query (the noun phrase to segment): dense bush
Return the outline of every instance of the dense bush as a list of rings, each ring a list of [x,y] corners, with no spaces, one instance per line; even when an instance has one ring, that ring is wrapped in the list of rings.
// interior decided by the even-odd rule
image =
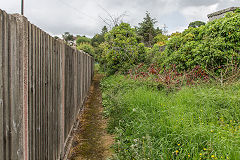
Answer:
[[[108,74],[112,74],[116,72],[119,72],[124,73],[128,71],[133,65],[138,63],[142,59],[141,54],[139,58],[139,56],[137,38],[135,31],[129,24],[125,23],[121,23],[120,25],[113,28],[112,30],[105,34],[105,43],[100,46],[104,48],[100,59],[101,67],[103,67]]]
[[[159,46],[163,46],[166,45],[167,39],[168,41],[168,36],[164,35],[160,33],[161,34],[159,34],[154,38],[154,42],[158,44]]]
[[[95,51],[93,47],[90,43],[82,43],[78,45],[77,48],[77,49],[82,50],[87,53],[94,57],[95,57]]]
[[[163,65],[168,66],[172,64],[176,64],[179,70],[186,70],[194,68],[196,65],[200,65],[204,68],[216,68],[232,63],[237,63],[239,66],[240,58],[240,13],[229,13],[223,18],[210,22],[203,26],[196,28],[190,28],[184,31],[181,35],[172,37],[167,43],[166,49],[163,55],[158,58],[160,62],[164,59]]]

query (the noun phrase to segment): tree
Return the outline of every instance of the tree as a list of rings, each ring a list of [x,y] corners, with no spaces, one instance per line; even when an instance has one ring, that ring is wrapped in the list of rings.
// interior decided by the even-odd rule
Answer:
[[[72,41],[74,41],[74,36],[68,32],[65,32],[62,36],[63,40],[68,43]]]
[[[158,27],[156,29],[156,35],[161,34],[163,34],[163,30]]]
[[[82,43],[91,43],[91,39],[85,36],[77,36],[76,44],[79,45]]]
[[[201,26],[207,24],[205,22],[199,21],[193,21],[195,22],[191,22],[188,27],[188,28],[193,27],[193,28],[197,28]]]
[[[154,27],[154,26],[157,22],[155,18],[154,19],[150,17],[150,13],[148,12],[146,12],[146,16],[140,24],[139,22],[139,27],[137,29],[137,33],[142,37],[143,41],[143,42],[145,45],[150,47],[151,46],[154,44],[153,40],[156,35],[157,30]],[[158,31],[159,33],[159,29],[158,27]]]
[[[91,42],[92,46],[97,47],[102,43],[105,41],[104,36],[108,31],[107,27],[105,25],[102,29],[101,34],[96,34],[91,40]]]
[[[101,35],[102,34],[103,35],[108,32],[108,30],[106,26],[105,25],[102,29]]]
[[[96,34],[91,40],[91,45],[94,47],[98,47],[99,45],[105,41],[104,38],[105,37],[101,34]]]

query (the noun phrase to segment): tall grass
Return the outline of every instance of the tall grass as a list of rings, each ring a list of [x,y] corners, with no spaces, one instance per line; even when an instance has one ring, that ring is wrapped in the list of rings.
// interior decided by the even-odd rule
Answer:
[[[115,75],[104,79],[101,84],[103,93],[103,103],[105,107],[105,115],[110,118],[109,125],[109,132],[116,134],[115,151],[116,154],[114,159],[135,159],[139,160],[146,159],[161,159],[165,160],[174,159],[229,159],[236,160],[240,159],[240,84],[238,83],[230,86],[220,87],[212,85],[192,87],[184,87],[179,91],[170,93],[163,90],[157,90],[150,84],[127,79],[123,76]]]

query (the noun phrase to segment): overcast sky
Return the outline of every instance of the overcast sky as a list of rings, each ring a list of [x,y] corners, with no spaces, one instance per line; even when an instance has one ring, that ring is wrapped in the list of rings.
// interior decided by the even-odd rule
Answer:
[[[102,27],[104,26],[104,22],[98,17],[107,18],[109,17],[104,9],[116,17],[126,11],[127,16],[125,16],[124,21],[129,23],[133,26],[137,26],[139,22],[141,22],[145,15],[145,11],[149,11],[152,17],[157,19],[158,23],[155,26],[162,28],[165,23],[168,28],[169,33],[177,31],[182,31],[187,27],[190,22],[198,20],[207,22],[207,14],[223,9],[234,6],[239,7],[240,5],[240,0],[25,0],[25,15],[29,20],[31,22],[52,35],[60,35],[67,31],[73,34],[92,36],[100,32]],[[0,9],[4,10],[9,13],[20,13],[20,4],[21,0],[0,0]]]

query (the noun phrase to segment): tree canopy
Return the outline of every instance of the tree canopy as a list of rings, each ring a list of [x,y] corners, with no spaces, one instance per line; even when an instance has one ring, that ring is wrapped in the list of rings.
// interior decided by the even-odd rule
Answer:
[[[154,43],[153,38],[154,40],[154,37],[158,34],[156,33],[160,33],[162,31],[159,28],[155,29],[154,26],[157,22],[155,18],[151,18],[150,13],[148,12],[146,12],[146,16],[140,24],[139,22],[139,27],[137,29],[137,33],[142,37],[143,43],[147,46],[152,46]]]
[[[76,42],[77,45],[80,45],[82,43],[90,43],[91,41],[91,39],[85,36],[78,36]]]
[[[91,40],[91,42],[92,46],[97,47],[102,43],[105,41],[104,36],[108,31],[107,27],[105,25],[102,29],[101,33],[100,34],[96,34]]]
[[[207,24],[205,22],[199,21],[193,21],[195,22],[191,22],[188,27],[188,28],[193,27],[193,28],[197,28],[201,26]]]
[[[68,43],[68,42],[73,41],[74,41],[74,36],[68,32],[65,32],[62,36],[63,40]]]

